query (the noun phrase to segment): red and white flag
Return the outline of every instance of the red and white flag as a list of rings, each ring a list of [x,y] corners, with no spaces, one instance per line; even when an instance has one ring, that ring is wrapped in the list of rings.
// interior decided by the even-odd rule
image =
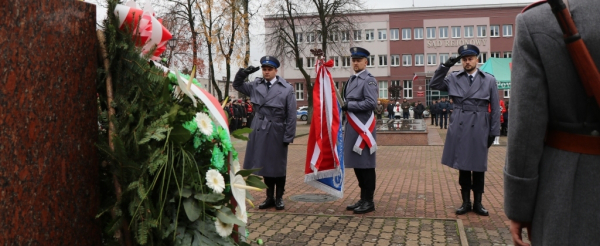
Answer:
[[[412,80],[413,80],[413,82],[417,80],[418,77],[416,73],[415,73]]]
[[[307,149],[305,172],[305,183],[320,189],[328,193],[337,197],[343,197],[343,191],[344,169],[343,165],[342,132],[340,129],[341,115],[340,106],[337,99],[333,80],[328,68],[333,67],[334,63],[332,59],[326,62],[321,59],[317,61],[317,73],[313,90],[313,111]]]

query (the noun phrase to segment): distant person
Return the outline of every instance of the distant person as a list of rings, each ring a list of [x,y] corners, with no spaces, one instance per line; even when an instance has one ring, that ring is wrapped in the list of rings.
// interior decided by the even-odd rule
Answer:
[[[409,108],[410,110],[410,103],[406,100],[408,99],[404,99],[402,105],[402,111],[403,119],[409,119],[410,117]]]
[[[504,210],[510,222],[510,230],[515,246],[527,245],[521,239],[522,230],[527,228],[531,245],[600,245],[600,109],[597,102],[600,98],[589,97],[577,71],[578,67],[572,61],[563,38],[563,34],[548,4],[533,4],[516,17],[516,32],[513,48],[511,83],[510,113],[506,162],[504,169]],[[600,0],[569,0],[569,9],[580,36],[586,44],[595,66],[600,66],[600,33],[596,26],[600,21]],[[587,71],[594,68],[582,67]]]
[[[400,119],[402,116],[402,108],[400,102],[396,102],[396,105],[394,107],[394,117]]]
[[[450,104],[447,102],[445,97],[442,97],[441,102],[438,103],[438,109],[439,123],[440,129],[447,129],[448,121],[448,113],[450,110]]]
[[[423,113],[425,109],[424,105],[422,105],[420,101],[418,101],[416,107],[415,105],[414,114],[414,118],[417,119],[423,119]]]
[[[377,101],[377,106],[375,110],[375,113],[377,117],[377,119],[382,119],[382,115],[384,111],[384,108],[380,101]]]
[[[434,125],[435,122],[435,126],[438,126],[437,109],[437,100],[433,100],[431,104],[430,102],[430,111],[431,125]]]
[[[504,101],[506,102],[504,103],[506,108],[505,109],[503,112],[503,116],[502,118],[504,119],[501,125],[501,135],[503,136],[507,136],[508,128],[508,117],[509,103],[508,101]]]
[[[394,104],[390,101],[387,106],[388,118],[390,119],[394,119]]]

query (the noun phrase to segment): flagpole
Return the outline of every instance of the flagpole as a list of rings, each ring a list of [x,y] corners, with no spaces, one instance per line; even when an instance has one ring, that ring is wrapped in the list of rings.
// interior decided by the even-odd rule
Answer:
[[[324,52],[320,49],[311,49],[310,52],[317,57],[317,60],[321,61],[321,67],[324,63]],[[345,103],[337,87],[335,86],[333,86],[335,90],[336,96],[336,98],[340,106],[343,106]],[[317,76],[319,76],[318,74]]]

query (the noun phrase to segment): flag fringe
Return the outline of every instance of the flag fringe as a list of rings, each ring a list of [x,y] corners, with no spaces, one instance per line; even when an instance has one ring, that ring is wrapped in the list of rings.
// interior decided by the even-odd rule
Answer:
[[[319,179],[332,178],[337,176],[343,171],[336,169],[327,170],[321,171],[319,171],[315,173],[306,174],[305,177],[305,182],[319,180]]]

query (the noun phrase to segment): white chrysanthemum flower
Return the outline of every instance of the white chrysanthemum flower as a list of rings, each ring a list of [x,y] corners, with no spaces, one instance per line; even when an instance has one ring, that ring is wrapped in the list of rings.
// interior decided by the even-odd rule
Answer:
[[[235,214],[238,219],[245,223],[247,223],[248,218],[246,210],[241,208],[238,206]]]
[[[223,176],[216,170],[212,169],[211,169],[207,171],[206,176],[206,182],[207,186],[217,193],[222,193],[225,188],[225,184]]]
[[[231,170],[232,169],[234,174],[238,172],[240,169],[240,165],[239,160],[235,159],[235,161],[234,159],[231,166]]]
[[[199,130],[204,134],[207,135],[211,135],[213,131],[212,121],[208,115],[204,113],[197,113],[195,119],[196,122]]]
[[[217,233],[222,237],[226,237],[230,235],[232,233],[233,229],[233,224],[230,224],[224,223],[217,218],[215,222],[215,225]]]

